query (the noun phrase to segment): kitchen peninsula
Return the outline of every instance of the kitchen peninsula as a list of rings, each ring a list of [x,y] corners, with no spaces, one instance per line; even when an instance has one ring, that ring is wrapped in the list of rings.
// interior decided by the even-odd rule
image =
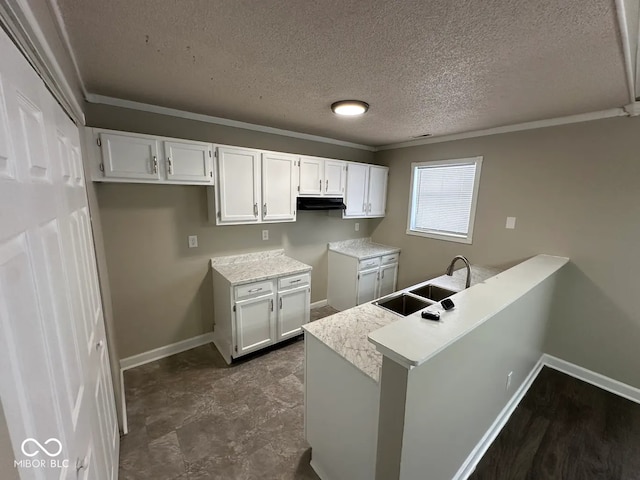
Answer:
[[[437,302],[426,310],[439,310],[442,316],[439,322],[421,319],[420,310],[404,318],[369,302],[305,326],[305,432],[312,449],[312,466],[323,479],[401,479],[422,478],[418,472],[429,470],[429,478],[452,478],[487,429],[540,358],[557,273],[569,260],[565,258],[539,255],[505,271],[472,266],[471,288],[463,289],[467,270],[457,270],[452,277],[444,276],[407,288],[405,292],[430,284],[460,292],[451,296],[457,307],[445,313]],[[508,374],[511,387],[505,390],[503,383]],[[467,415],[471,418],[467,424],[460,423]],[[467,401],[471,392],[475,401],[471,404]]]

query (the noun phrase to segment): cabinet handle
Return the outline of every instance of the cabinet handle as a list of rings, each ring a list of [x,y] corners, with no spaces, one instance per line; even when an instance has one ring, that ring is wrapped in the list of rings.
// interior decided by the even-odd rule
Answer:
[[[254,203],[254,216],[257,217],[258,215],[258,207],[257,203]]]
[[[368,206],[368,211],[366,212],[370,213],[371,209],[371,203],[369,203]]]
[[[169,174],[172,175],[173,175],[173,167],[171,157],[168,157],[167,162],[168,160],[168,166]]]
[[[326,179],[325,182],[325,192],[329,191],[328,190],[328,179]]]
[[[273,313],[274,307],[274,302],[272,298],[270,301],[270,308]]]
[[[248,293],[252,293],[261,291],[264,289],[261,287],[259,288],[250,289],[249,288]]]
[[[264,207],[264,216],[268,215],[267,214],[267,205],[265,202]]]
[[[101,340],[96,343],[96,350],[99,351],[104,347],[104,342],[105,341]]]
[[[279,307],[281,311],[283,307],[283,305],[282,296],[281,298],[280,296],[279,301]]]
[[[384,278],[384,270],[382,270],[381,277],[383,280]]]
[[[322,179],[320,179],[319,182],[319,189],[321,193],[322,190]]]
[[[158,172],[158,165],[157,156],[154,155],[153,158],[153,173],[157,174]]]
[[[296,279],[298,280],[294,280],[290,281],[291,284],[296,283],[298,283],[302,281],[302,279]]]

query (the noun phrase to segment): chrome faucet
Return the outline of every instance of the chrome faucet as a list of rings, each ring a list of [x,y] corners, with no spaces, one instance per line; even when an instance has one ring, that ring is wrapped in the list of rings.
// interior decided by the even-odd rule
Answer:
[[[457,260],[461,260],[465,263],[467,271],[467,275],[465,288],[469,288],[471,279],[471,271],[470,264],[467,258],[461,255],[458,255],[453,258],[446,271],[446,275],[451,276],[453,275],[453,271],[454,265]]]

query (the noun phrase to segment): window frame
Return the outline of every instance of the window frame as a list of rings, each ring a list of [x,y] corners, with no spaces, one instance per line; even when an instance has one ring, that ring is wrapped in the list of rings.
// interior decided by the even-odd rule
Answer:
[[[477,202],[478,198],[479,186],[483,160],[483,156],[472,157],[444,160],[417,162],[411,162],[411,179],[409,197],[407,224],[406,234],[434,239],[467,244],[472,244]],[[433,230],[432,231],[412,229],[412,221],[415,211],[415,197],[414,193],[416,185],[416,172],[418,168],[423,167],[453,166],[458,165],[469,165],[474,163],[476,167],[468,229],[467,235],[465,236]]]

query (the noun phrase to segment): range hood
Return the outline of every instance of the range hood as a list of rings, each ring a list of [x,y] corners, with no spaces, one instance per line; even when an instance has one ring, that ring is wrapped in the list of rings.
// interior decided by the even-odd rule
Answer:
[[[297,210],[345,210],[346,206],[343,201],[343,197],[297,197]]]

